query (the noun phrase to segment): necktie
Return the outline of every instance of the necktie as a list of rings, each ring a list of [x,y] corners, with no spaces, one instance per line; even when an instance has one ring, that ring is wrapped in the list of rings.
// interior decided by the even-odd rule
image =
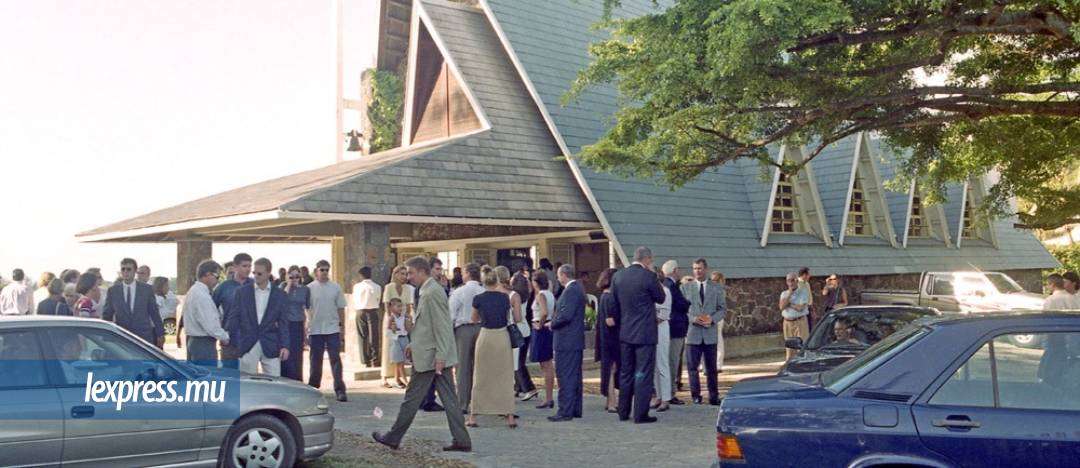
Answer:
[[[700,283],[699,292],[699,297],[701,302],[704,303],[705,297],[705,283],[701,282],[703,283]]]
[[[130,285],[126,285],[124,286],[125,296],[125,301],[127,306],[130,312],[132,309],[132,300],[131,296]]]

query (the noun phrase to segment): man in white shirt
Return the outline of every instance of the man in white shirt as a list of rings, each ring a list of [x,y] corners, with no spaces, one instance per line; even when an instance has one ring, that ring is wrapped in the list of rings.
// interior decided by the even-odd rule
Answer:
[[[810,296],[809,288],[800,287],[798,276],[790,272],[786,277],[787,289],[781,293],[779,304],[783,321],[782,329],[785,340],[794,337],[798,337],[805,341],[809,334],[809,325],[808,321]],[[797,353],[794,349],[786,348],[786,358],[790,359]]]
[[[362,361],[366,367],[377,368],[381,366],[381,345],[382,329],[379,311],[379,306],[382,293],[381,287],[371,279],[372,272],[369,266],[360,267],[358,273],[361,280],[353,286],[352,295],[356,326],[359,338],[359,353]]]
[[[1080,308],[1075,295],[1069,293],[1066,288],[1065,281],[1062,275],[1056,273],[1048,276],[1047,280],[1047,284],[1052,294],[1044,301],[1043,310],[1067,310]]]
[[[474,351],[481,327],[481,324],[472,322],[473,299],[485,290],[479,283],[481,272],[480,266],[474,263],[469,263],[465,267],[466,284],[453,291],[449,299],[450,312],[453,323],[458,356],[458,366],[456,378],[457,393],[459,397],[460,407],[467,413],[469,409],[471,394],[474,364]]]
[[[27,315],[33,313],[34,309],[33,298],[33,292],[28,285],[25,284],[25,273],[20,269],[14,269],[12,275],[12,282],[0,290],[0,315]]]
[[[211,292],[218,282],[218,277],[222,269],[221,265],[212,260],[204,260],[197,267],[196,272],[197,280],[185,295],[183,311],[187,341],[187,360],[195,364],[210,367],[216,367],[218,357],[217,344],[220,340],[223,347],[229,344],[229,336],[222,326],[220,313],[211,296]]]

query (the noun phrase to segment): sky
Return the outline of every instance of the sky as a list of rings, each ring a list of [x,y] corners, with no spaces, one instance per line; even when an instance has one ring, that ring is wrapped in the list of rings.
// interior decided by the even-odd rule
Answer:
[[[76,241],[76,233],[233,188],[335,162],[333,1],[329,0],[82,0],[0,0],[0,178],[7,214],[0,228],[0,276],[9,280],[12,268],[22,268],[34,279],[39,272],[99,266],[107,273],[119,269],[120,258],[129,257],[151,266],[153,275],[176,276],[175,244],[89,244]],[[359,74],[374,64],[379,3],[375,0],[345,0],[345,98],[359,98]],[[270,258],[276,266],[311,264],[330,255],[329,245],[215,244],[213,256],[223,262],[239,251]]]

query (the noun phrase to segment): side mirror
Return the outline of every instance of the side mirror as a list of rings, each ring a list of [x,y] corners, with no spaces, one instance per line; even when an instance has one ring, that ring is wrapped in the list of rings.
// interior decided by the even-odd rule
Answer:
[[[793,337],[785,340],[784,347],[790,349],[799,350],[803,349],[803,342],[801,337]]]

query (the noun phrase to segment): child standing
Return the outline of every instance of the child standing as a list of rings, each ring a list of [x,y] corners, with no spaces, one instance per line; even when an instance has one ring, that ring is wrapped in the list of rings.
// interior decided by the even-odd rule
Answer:
[[[408,334],[411,330],[413,325],[411,317],[404,312],[404,303],[398,298],[392,298],[389,303],[389,311],[391,320],[388,320],[388,327],[394,339],[390,347],[390,360],[394,364],[395,386],[400,389],[405,388],[408,382],[405,373],[406,353],[405,351],[409,344]]]

